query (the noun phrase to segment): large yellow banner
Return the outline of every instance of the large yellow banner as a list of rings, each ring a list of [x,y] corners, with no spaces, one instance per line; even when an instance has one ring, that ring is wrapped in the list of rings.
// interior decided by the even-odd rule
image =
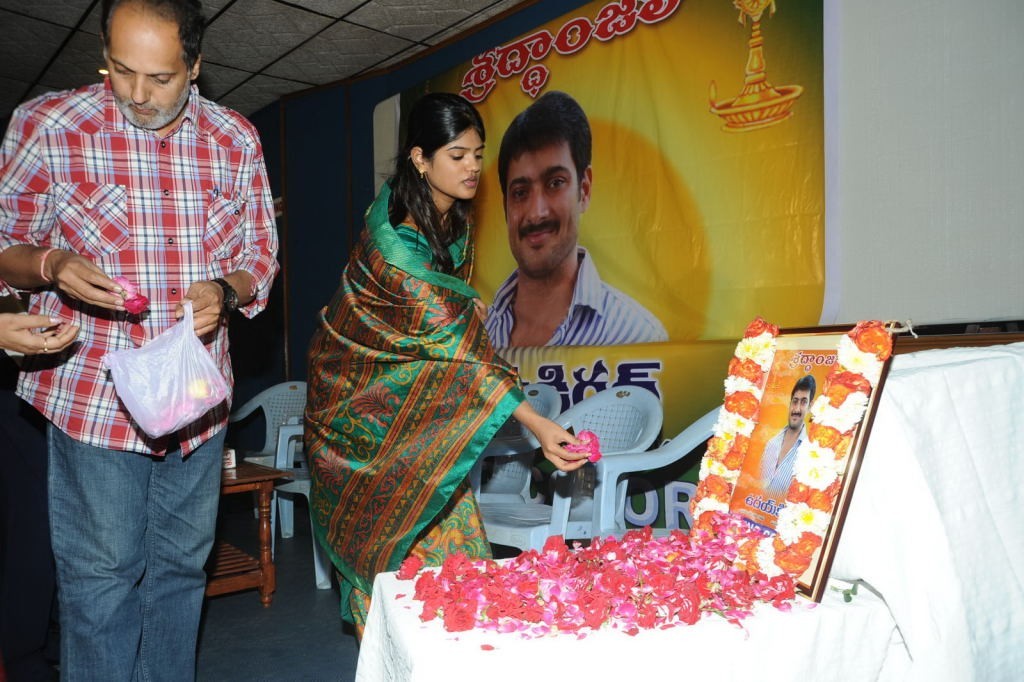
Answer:
[[[498,346],[521,346],[515,339],[529,339],[529,347],[510,348],[506,356],[519,366],[525,381],[552,383],[562,394],[565,407],[617,382],[646,385],[660,395],[666,408],[665,438],[720,401],[729,357],[746,324],[758,314],[782,327],[815,325],[819,321],[825,285],[822,3],[757,0],[627,0],[589,3],[424,84],[428,90],[460,92],[476,104],[486,123],[487,149],[475,224],[476,262],[473,284],[492,307],[487,325]],[[499,169],[499,148],[514,119],[525,136],[538,135],[519,115],[554,91],[564,93],[583,110],[593,141],[587,169],[574,168],[567,151],[558,157],[558,133],[553,133],[555,152],[539,142],[526,150],[511,145],[514,161]],[[535,297],[538,285],[558,278],[531,258],[560,243],[571,243],[577,278],[570,308],[555,284],[546,300]],[[569,320],[582,301],[605,327],[644,326],[652,343],[590,346],[586,339],[628,338],[587,334],[597,320]],[[560,216],[556,204],[542,205],[565,186],[571,189]],[[604,293],[603,304],[583,292],[588,285]],[[625,313],[602,309],[604,305],[625,306]],[[530,215],[555,215],[548,222]]]

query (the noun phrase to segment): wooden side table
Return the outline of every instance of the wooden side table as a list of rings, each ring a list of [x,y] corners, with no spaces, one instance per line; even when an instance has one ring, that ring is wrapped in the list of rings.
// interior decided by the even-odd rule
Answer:
[[[286,471],[246,462],[239,462],[236,468],[223,470],[221,488],[221,495],[249,492],[257,492],[259,550],[257,558],[224,541],[217,541],[207,565],[208,578],[205,595],[212,596],[254,588],[258,589],[261,602],[265,607],[270,605],[276,586],[276,574],[271,551],[270,508],[275,481],[289,477]]]

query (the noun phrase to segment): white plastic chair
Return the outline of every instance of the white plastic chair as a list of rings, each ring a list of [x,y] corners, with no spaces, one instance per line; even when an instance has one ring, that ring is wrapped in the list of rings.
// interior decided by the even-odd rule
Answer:
[[[511,417],[499,430],[492,442],[486,447],[470,474],[470,481],[481,508],[485,532],[490,542],[522,549],[541,548],[549,535],[553,507],[530,497],[533,455],[539,445],[532,433]],[[538,413],[550,419],[560,413],[561,397],[552,386],[544,384],[530,384],[525,389],[527,399]],[[486,459],[494,459],[494,471],[487,483],[481,484],[481,472]],[[567,517],[568,499],[556,501],[556,518]]]
[[[610,388],[582,401],[553,420],[577,433],[587,428],[597,434],[605,454],[620,451],[643,451],[655,441],[662,424],[661,402],[649,390],[633,386],[619,386]],[[552,479],[552,505],[524,501],[480,504],[485,531],[490,542],[524,549],[541,549],[550,535],[561,535],[569,539],[582,539],[592,537],[591,504],[571,520],[570,515],[574,491],[579,492],[581,487],[557,470]]]
[[[598,537],[616,536],[620,537],[626,532],[625,513],[628,474],[661,468],[674,463],[707,441],[711,436],[720,411],[720,405],[706,413],[673,438],[655,449],[643,452],[618,453],[608,452],[595,464],[597,484],[595,491],[595,505],[593,521],[594,535]],[[691,500],[696,491],[696,486],[692,484],[681,484],[680,489],[688,493]],[[692,527],[692,517],[687,506],[684,512],[688,525]]]
[[[484,450],[470,474],[470,481],[479,502],[495,503],[508,502],[514,503],[538,501],[531,498],[530,491],[534,453],[539,444],[531,433],[511,416],[499,429],[494,437]],[[538,414],[552,420],[561,410],[561,396],[552,386],[545,384],[529,384],[524,390],[527,400]],[[490,460],[492,467],[489,478],[481,483],[485,460]]]
[[[287,470],[293,480],[305,478],[308,482],[308,476],[301,453],[301,424],[306,402],[306,382],[294,381],[274,385],[260,392],[230,414],[228,422],[235,423],[247,418],[258,410],[262,410],[266,428],[264,442],[260,450],[247,453],[242,457],[244,461]],[[276,531],[280,517],[281,538],[291,538],[294,532],[291,496],[280,496],[281,483],[275,489],[271,505],[271,526],[272,552],[276,552]],[[299,425],[298,440],[282,439],[281,434],[287,426]],[[330,587],[330,579],[328,574],[326,586]],[[318,571],[318,587],[321,582]]]
[[[265,421],[265,436],[261,450],[244,453],[243,460],[253,463],[273,467],[278,443],[278,429],[291,420],[301,421],[306,403],[306,382],[296,381],[276,384],[264,390],[231,412],[228,422],[233,423],[243,420],[258,410],[262,410]]]
[[[294,530],[294,504],[291,498],[295,495],[304,495],[309,502],[311,486],[310,474],[308,467],[295,467],[295,454],[302,441],[304,426],[300,423],[281,425],[279,432],[276,454],[275,467],[289,472],[291,480],[278,483],[275,487],[277,497],[282,537],[292,537]],[[316,585],[318,589],[331,589],[331,573],[329,564],[312,527],[313,519],[312,509],[310,505],[310,517],[313,557]]]
[[[586,465],[572,474],[568,480],[572,502],[564,534],[567,539],[587,539],[593,537],[599,508],[595,501],[607,486],[603,482],[604,467],[598,467],[605,459],[624,456],[628,453],[641,453],[655,443],[663,425],[663,410],[659,398],[648,389],[634,386],[614,386],[585,399],[560,415],[556,420],[561,425],[577,434],[586,429],[598,435],[602,457],[596,465]]]

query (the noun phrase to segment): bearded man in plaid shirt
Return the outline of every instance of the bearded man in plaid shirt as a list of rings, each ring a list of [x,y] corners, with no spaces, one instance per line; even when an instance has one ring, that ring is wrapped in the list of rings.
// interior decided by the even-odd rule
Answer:
[[[119,400],[101,358],[110,351],[138,346],[173,325],[183,314],[182,301],[192,301],[196,331],[230,381],[226,318],[236,308],[251,317],[264,308],[277,266],[273,208],[258,133],[243,117],[200,96],[193,82],[199,74],[203,19],[198,0],[104,0],[102,19],[104,54],[110,74],[104,82],[74,91],[47,94],[23,105],[14,113],[0,152],[0,274],[7,289],[33,289],[31,311],[82,327],[78,341],[65,351],[26,358],[17,393],[48,418],[49,498],[61,617],[61,677],[74,680],[193,679],[196,641],[205,581],[204,566],[214,539],[225,424],[230,406],[225,402],[174,434],[152,439],[136,426]],[[127,278],[152,302],[143,315],[127,313],[115,275]]]

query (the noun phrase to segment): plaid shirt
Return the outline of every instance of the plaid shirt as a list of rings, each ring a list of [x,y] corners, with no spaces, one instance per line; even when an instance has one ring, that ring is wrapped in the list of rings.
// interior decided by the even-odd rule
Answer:
[[[243,270],[254,276],[256,299],[241,310],[250,317],[263,310],[277,268],[274,214],[259,137],[251,124],[238,114],[201,97],[194,85],[181,124],[163,139],[126,121],[118,109],[107,81],[71,92],[49,93],[16,109],[0,152],[0,251],[21,243],[71,250],[92,260],[110,276],[121,275],[136,283],[152,304],[144,319],[89,306],[48,289],[33,293],[30,310],[82,325],[78,341],[67,354],[26,357],[17,393],[73,439],[101,448],[159,454],[178,446],[188,453],[226,425],[229,404],[222,404],[179,432],[152,440],[134,424],[118,398],[101,358],[110,351],[139,346],[174,324],[173,311],[192,283]],[[209,349],[230,384],[232,379],[226,325],[221,325]]]

